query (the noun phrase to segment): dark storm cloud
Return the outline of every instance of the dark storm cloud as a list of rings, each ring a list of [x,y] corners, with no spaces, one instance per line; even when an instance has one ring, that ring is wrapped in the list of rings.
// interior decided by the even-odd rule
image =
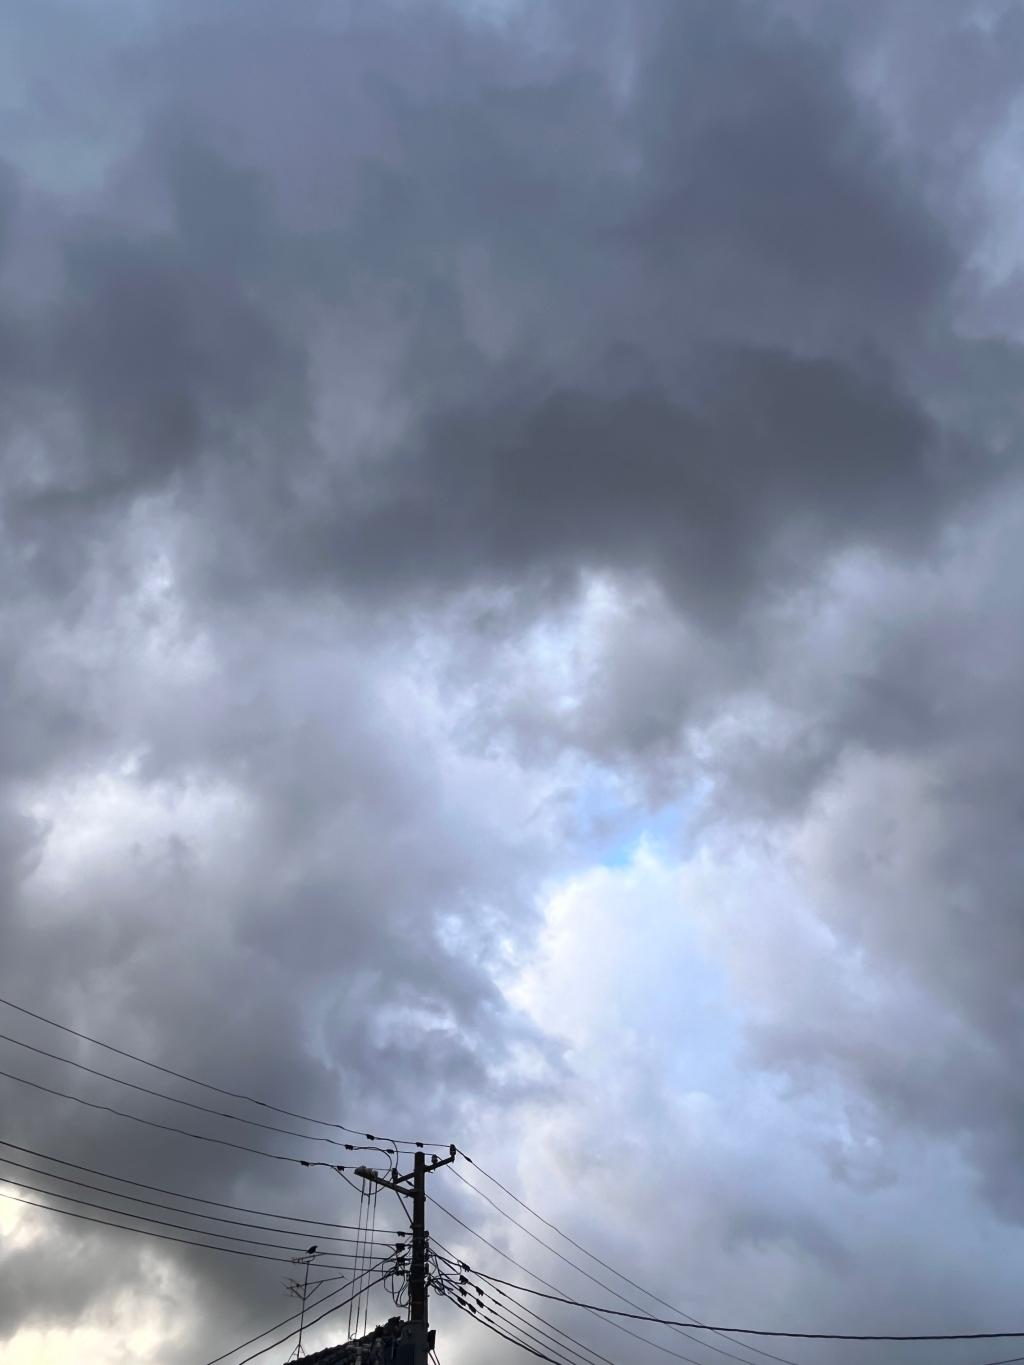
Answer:
[[[907,389],[899,355],[943,305],[956,265],[950,247],[870,113],[856,105],[835,54],[745,7],[699,6],[625,18],[617,53],[605,42],[531,66],[494,35],[461,28],[453,15],[375,17],[349,34],[294,18],[278,29],[261,11],[236,35],[237,15],[174,29],[160,63],[127,63],[156,82],[149,138],[101,209],[114,223],[66,242],[64,291],[48,324],[49,386],[73,406],[83,451],[37,498],[126,498],[209,465],[223,504],[244,497],[246,535],[262,517],[268,556],[253,560],[232,540],[214,575],[327,574],[342,591],[464,586],[487,574],[516,581],[574,567],[650,567],[692,605],[739,606],[754,584],[850,538],[892,542],[927,531],[946,500],[986,470],[977,452],[958,451],[954,470],[943,469],[924,397]],[[328,299],[338,312],[331,328],[370,346],[381,333],[405,431],[400,457],[377,460],[365,479],[350,470],[364,454],[341,425],[312,438],[308,368]],[[163,228],[148,232],[115,216],[149,196]],[[301,65],[303,97],[254,101]],[[400,82],[411,33],[422,32],[429,59]],[[711,385],[701,380],[708,343],[724,358]],[[624,387],[616,360],[630,353],[643,378]],[[858,359],[859,348],[894,351],[882,364]],[[629,95],[615,89],[615,63],[629,67]],[[505,331],[496,355],[485,330]],[[779,549],[790,530],[808,543]]]
[[[4,580],[0,757],[0,982],[8,994],[182,1068],[314,1113],[383,1114],[440,1137],[528,1094],[549,1096],[565,1060],[503,997],[501,977],[536,930],[538,889],[572,862],[561,773],[530,770],[486,730],[486,668],[455,699],[418,659],[432,648],[464,648],[450,599],[509,592],[512,648],[596,572],[654,594],[668,645],[624,626],[571,724],[551,705],[541,722],[569,752],[613,766],[694,742],[685,722],[711,723],[746,690],[797,713],[791,728],[709,745],[724,812],[792,818],[852,749],[885,755],[934,753],[952,711],[971,757],[949,762],[948,782],[970,799],[921,852],[914,886],[959,876],[1002,926],[983,951],[950,904],[950,962],[924,951],[929,925],[904,916],[905,938],[843,901],[821,912],[885,964],[912,963],[928,991],[994,1040],[1016,1019],[1005,974],[1017,955],[1012,887],[1017,775],[964,717],[985,688],[946,678],[905,612],[881,628],[855,681],[819,641],[820,668],[789,669],[808,642],[779,608],[857,552],[906,570],[941,554],[951,526],[978,525],[1014,444],[1018,359],[1009,341],[978,346],[955,335],[971,241],[914,140],[898,139],[853,77],[866,35],[743,4],[571,5],[490,19],[451,7],[224,4],[87,15],[62,6],[16,6],[9,20],[25,88],[1,183]],[[75,1116],[74,1159],[208,1194],[319,1209],[324,1189],[164,1135],[146,1141],[87,1111]],[[848,1057],[785,1020],[764,1023],[762,1056],[783,1068],[816,1048],[906,1122],[935,1114],[935,1090],[888,1086],[873,1038]],[[204,1320],[250,1321],[264,1281],[182,1251]],[[972,1105],[974,1151],[996,1189],[1008,1168],[1012,1114],[957,1086],[945,1122],[955,1132]],[[30,1320],[70,1319],[112,1294],[126,1260],[63,1274]],[[40,1149],[68,1152],[66,1111],[22,1096],[4,1110]],[[1019,660],[1002,659],[992,714],[1012,718]],[[764,1205],[738,1195],[735,1235],[760,1236]],[[35,1251],[4,1252],[4,1283],[31,1282]],[[828,1234],[794,1216],[792,1236],[833,1256]],[[167,1360],[197,1358],[187,1328]],[[973,95],[993,119],[992,94],[979,75]],[[4,1331],[24,1320],[8,1294]],[[468,692],[479,728],[461,725]]]
[[[864,538],[892,548],[917,547],[933,528],[944,506],[987,472],[983,466],[943,470],[938,436],[919,409],[873,377],[825,359],[808,360],[759,350],[720,355],[705,392],[689,406],[680,406],[656,389],[612,399],[578,390],[548,397],[518,413],[490,407],[435,426],[424,454],[374,468],[356,497],[368,508],[306,542],[304,553],[335,557],[339,584],[372,584],[413,591],[433,578],[455,588],[486,579],[521,581],[605,568],[650,571],[683,605],[700,613],[731,615],[768,582],[805,571],[808,557]]]

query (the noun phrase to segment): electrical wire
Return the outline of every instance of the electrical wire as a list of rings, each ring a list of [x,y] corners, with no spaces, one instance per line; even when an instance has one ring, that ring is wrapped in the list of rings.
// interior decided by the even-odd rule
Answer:
[[[367,1257],[371,1254],[370,1249],[375,1242],[377,1201],[379,1196],[379,1185],[373,1184],[372,1191],[369,1196],[368,1203],[369,1225],[366,1241]],[[363,1335],[368,1331],[369,1291],[367,1290],[363,1298]]]
[[[965,1341],[1024,1338],[1024,1330],[991,1331],[959,1333],[840,1333],[814,1332],[712,1325],[699,1323],[688,1324],[700,1330],[773,1337],[812,1340],[872,1342],[920,1342]],[[620,1317],[661,1325],[679,1325],[672,1320],[634,1313],[547,1293],[501,1279],[478,1269],[472,1269],[472,1273],[490,1281],[539,1297],[612,1317]]]
[[[575,1354],[586,1353],[584,1357],[591,1364],[596,1359],[606,1365],[615,1365],[608,1358],[598,1351],[575,1338],[561,1328],[545,1319],[526,1304],[521,1304],[498,1286],[491,1291],[484,1291],[477,1285],[471,1285],[475,1292],[480,1296],[490,1298],[496,1293],[507,1302],[506,1312],[515,1317],[522,1317],[516,1310],[519,1309],[542,1325],[563,1338],[572,1345],[560,1349],[571,1351]],[[453,1261],[449,1263],[458,1271],[458,1263]]]
[[[632,1308],[642,1311],[642,1307],[587,1271],[576,1262],[553,1247],[502,1208],[493,1200],[464,1177],[453,1167],[452,1173],[465,1185],[494,1209],[541,1246],[590,1281]],[[679,1335],[704,1348],[709,1349],[746,1365],[751,1365],[749,1356],[739,1356],[711,1343],[705,1342],[689,1333],[678,1329],[673,1329]],[[794,1362],[785,1361],[783,1365],[794,1365]],[[784,1360],[780,1356],[773,1359]]]
[[[694,1325],[698,1320],[644,1288],[589,1251],[525,1203],[464,1153],[459,1152],[462,1157],[517,1204],[582,1253],[620,1279],[662,1306],[688,1320],[688,1325]],[[574,1260],[566,1256],[541,1238],[464,1177],[453,1165],[452,1173],[479,1197],[536,1242],[586,1278],[634,1309],[643,1311],[642,1306],[588,1272]],[[672,1327],[675,1334],[728,1358],[750,1364],[749,1355],[739,1356],[711,1342],[705,1342],[679,1327]],[[744,1349],[785,1365],[797,1365],[792,1361],[751,1344],[736,1342],[726,1335],[718,1333],[725,1340]]]
[[[6,1177],[0,1175],[0,1183],[14,1186],[15,1188],[45,1195],[84,1207],[101,1210],[118,1216],[156,1225],[242,1243],[301,1254],[305,1249],[297,1245],[278,1243],[231,1234],[224,1234],[212,1229],[208,1230],[114,1208],[99,1202],[87,1200]],[[354,1258],[354,1252],[328,1252],[333,1259],[345,1261]]]
[[[208,1362],[205,1365],[218,1365],[232,1355],[261,1339],[279,1328],[304,1317],[304,1310],[300,1309]],[[337,1289],[322,1295],[307,1307],[319,1307],[354,1283],[359,1276],[350,1275],[346,1285],[341,1286]],[[368,1273],[375,1267],[371,1267],[364,1273]],[[317,1285],[325,1281],[316,1281]]]
[[[478,1291],[477,1309],[484,1308],[500,1321],[504,1321],[510,1326],[510,1330],[518,1330],[534,1339],[541,1337],[551,1344],[550,1348],[575,1357],[585,1365],[595,1365],[595,1361],[604,1362],[604,1365],[615,1365],[607,1357],[577,1342],[552,1324],[536,1315],[539,1325],[533,1325],[527,1316],[507,1307],[502,1310],[495,1299],[493,1304],[485,1304],[485,1299],[494,1297]],[[567,1338],[570,1344],[564,1344],[558,1340],[558,1335]]]
[[[137,1228],[27,1199],[0,1191],[0,1198],[76,1219],[166,1241],[184,1244],[237,1256],[290,1264],[294,1262],[292,1257],[275,1256],[202,1242],[151,1231],[144,1228]]]
[[[542,1333],[520,1326],[507,1317],[496,1313],[489,1307],[477,1303],[474,1315],[487,1323],[495,1323],[508,1332],[517,1336],[524,1347],[528,1344],[536,1347],[543,1352],[551,1352],[560,1365],[579,1365],[559,1345],[555,1339],[548,1334]]]
[[[363,1179],[359,1188],[359,1202],[357,1220],[359,1226],[358,1241],[356,1249],[357,1267],[361,1265],[362,1245],[362,1237],[364,1224],[367,1182]],[[359,1313],[359,1299],[358,1294],[348,1302],[347,1338],[352,1341],[354,1335],[358,1335]],[[353,1319],[355,1324],[355,1332],[353,1332]]]
[[[552,1365],[564,1365],[564,1362],[557,1358],[535,1348],[503,1331],[456,1302],[455,1307],[469,1317],[508,1342],[519,1347],[535,1357]]]
[[[454,1214],[443,1205],[432,1195],[428,1195],[434,1205],[460,1226],[499,1255],[538,1282],[553,1290],[558,1290],[556,1286],[518,1261],[509,1253],[504,1251]],[[689,1365],[706,1365],[706,1362],[698,1361],[659,1342],[653,1341],[621,1323],[605,1318],[600,1314],[588,1309],[598,1319],[614,1327],[622,1334],[630,1337],[668,1356],[685,1362]],[[459,1265],[464,1269],[469,1270],[468,1264],[460,1260]],[[493,1276],[487,1276],[493,1282],[497,1282]],[[567,1296],[561,1301],[570,1302]],[[510,1282],[499,1281],[505,1285]]]
[[[185,1209],[178,1206],[127,1194],[44,1170],[0,1156],[0,1163],[81,1188],[104,1194],[115,1198],[186,1215],[192,1217],[284,1235],[298,1236],[301,1230],[277,1227]],[[318,1241],[351,1243],[356,1242],[357,1238],[317,1232]],[[375,1245],[389,1245],[388,1240],[384,1237],[375,1240]],[[128,1216],[134,1216],[129,1211],[125,1211]]]
[[[232,1355],[271,1333],[303,1316],[301,1309],[235,1346],[207,1363],[207,1365],[218,1365]],[[326,1293],[309,1306],[314,1307],[320,1306],[329,1299],[342,1292],[346,1286],[341,1286],[336,1290]]]
[[[445,1149],[450,1143],[438,1143],[407,1139],[399,1139],[366,1133],[335,1121],[329,1121],[286,1109],[250,1095],[221,1087],[160,1064],[101,1040],[33,1011],[0,996],[0,1005],[123,1057],[160,1072],[230,1098],[241,1100],[289,1117],[362,1137],[371,1142],[381,1140],[403,1147]]]
[[[355,1231],[355,1225],[301,1217],[237,1205],[154,1186],[66,1160],[62,1158],[0,1139],[0,1146],[47,1161],[109,1180],[177,1198],[221,1208],[320,1228],[325,1227]],[[386,1232],[382,1229],[382,1234],[397,1238],[403,1235],[398,1232]],[[54,1173],[53,1178],[66,1179]],[[9,1162],[9,1158],[0,1158]]]
[[[286,1344],[293,1337],[297,1335],[297,1330],[290,1333],[258,1351],[242,1359],[235,1365],[244,1365],[269,1351]],[[312,1326],[324,1318],[346,1306],[349,1301],[345,1300],[329,1309],[305,1325]],[[383,1275],[366,1287],[367,1291],[373,1288],[382,1281]]]
[[[390,1152],[383,1147],[359,1145],[322,1135],[313,1135],[248,1118],[201,1104],[154,1089],[88,1066],[71,1058],[52,1052],[0,1032],[0,1041],[14,1045],[100,1078],[165,1101],[216,1117],[230,1120],[245,1125],[311,1142],[324,1143],[349,1151],[377,1150],[390,1158]]]
[[[8,1072],[0,1070],[0,1076],[49,1094],[68,1100],[92,1109],[101,1111],[151,1127],[170,1132],[196,1140],[212,1143],[266,1158],[310,1168],[323,1167],[334,1170],[338,1168],[334,1163],[308,1160],[289,1155],[270,1153],[264,1150],[209,1135],[198,1134],[136,1115],[65,1092]]]
[[[497,1321],[511,1334],[515,1334],[517,1343],[528,1349],[529,1342],[545,1351],[552,1351],[551,1358],[561,1365],[577,1365],[572,1360],[567,1358],[557,1345],[547,1346],[538,1340],[535,1335],[492,1313],[481,1297],[474,1302],[458,1284],[451,1282],[442,1274],[434,1283],[434,1288],[440,1296],[449,1298],[455,1307],[467,1313],[487,1326],[493,1321]]]

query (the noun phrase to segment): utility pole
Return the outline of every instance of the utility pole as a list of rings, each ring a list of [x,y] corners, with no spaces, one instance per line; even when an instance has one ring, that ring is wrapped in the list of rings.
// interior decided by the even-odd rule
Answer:
[[[366,1167],[357,1167],[354,1173],[411,1200],[412,1242],[409,1278],[409,1316],[400,1346],[398,1365],[428,1365],[428,1355],[433,1346],[433,1333],[429,1330],[427,1281],[428,1277],[428,1235],[426,1229],[426,1174],[454,1162],[457,1152],[452,1144],[447,1158],[439,1159],[433,1154],[429,1164],[422,1149],[415,1152],[413,1170],[401,1176],[395,1167],[388,1179],[384,1179],[375,1171]]]
[[[412,1243],[409,1285],[410,1307],[410,1324],[426,1332],[428,1326],[426,1233],[425,1222],[425,1182],[426,1160],[424,1151],[417,1150],[414,1156],[412,1226]]]

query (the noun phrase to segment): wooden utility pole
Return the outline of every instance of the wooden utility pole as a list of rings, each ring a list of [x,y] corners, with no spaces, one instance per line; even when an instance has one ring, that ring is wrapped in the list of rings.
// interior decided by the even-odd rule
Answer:
[[[425,1207],[426,1200],[425,1185],[426,1158],[423,1151],[416,1150],[414,1157],[412,1208],[412,1241],[409,1283],[410,1311],[409,1322],[415,1327],[422,1326],[424,1334],[428,1329],[426,1232]]]
[[[409,1316],[400,1346],[399,1365],[428,1365],[428,1357],[433,1344],[433,1333],[429,1330],[428,1309],[428,1236],[426,1228],[426,1174],[454,1162],[457,1153],[453,1144],[446,1158],[440,1160],[433,1154],[429,1164],[422,1149],[415,1152],[413,1170],[402,1176],[395,1168],[386,1180],[369,1167],[357,1167],[354,1174],[411,1200],[412,1242],[409,1278]]]

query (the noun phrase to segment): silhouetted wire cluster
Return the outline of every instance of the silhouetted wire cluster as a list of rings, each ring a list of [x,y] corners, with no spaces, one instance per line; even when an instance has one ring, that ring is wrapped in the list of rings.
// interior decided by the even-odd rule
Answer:
[[[350,1320],[356,1333],[368,1326],[370,1290],[388,1274],[394,1278],[396,1233],[377,1227],[377,1186],[361,1198],[356,1223],[335,1223],[236,1204],[134,1179],[16,1142],[5,1134],[0,1140],[0,1198],[89,1225],[229,1255],[292,1265],[314,1252],[318,1267],[343,1273],[314,1279],[312,1292],[337,1296],[352,1284]],[[237,1090],[212,1084],[86,1034],[8,1000],[0,999],[1,1006],[135,1063],[237,1102],[233,1107],[213,1106],[107,1071],[8,1032],[0,1033],[0,1044],[17,1049],[53,1069],[62,1068],[204,1116],[306,1144],[329,1145],[348,1152],[379,1152],[388,1164],[372,1168],[390,1174],[404,1149],[448,1146],[385,1137],[283,1108]],[[66,1102],[193,1141],[213,1144],[252,1156],[308,1168],[320,1167],[336,1171],[344,1180],[352,1166],[253,1145],[208,1130],[196,1131],[74,1092],[45,1077],[0,1068],[0,1078]],[[303,1124],[326,1126],[365,1141],[348,1141],[236,1111],[246,1105],[258,1105],[264,1114],[279,1114]],[[326,1288],[341,1278],[341,1288]]]
[[[577,1358],[570,1365],[577,1365],[581,1361],[588,1365],[616,1365],[608,1358],[532,1310],[519,1311],[519,1305],[507,1294],[502,1296],[507,1302],[499,1302],[499,1294],[490,1288],[485,1289],[460,1269],[460,1264],[449,1256],[433,1253],[431,1282],[442,1296],[450,1298],[457,1308],[474,1317],[486,1326],[501,1325],[504,1332],[523,1338],[520,1344],[530,1344],[552,1354],[544,1358],[563,1359],[566,1355]]]
[[[429,1142],[417,1139],[401,1139],[365,1132],[335,1121],[318,1118],[278,1106],[268,1101],[203,1080],[153,1061],[82,1032],[0,996],[0,1005],[117,1055],[164,1074],[225,1097],[245,1102],[275,1113],[311,1124],[344,1132],[370,1143],[385,1143],[394,1148],[443,1150],[449,1148],[449,1143]],[[81,1065],[69,1059],[48,1054],[73,1066]],[[161,1098],[182,1102],[176,1097],[161,1094]]]
[[[453,1174],[471,1191],[542,1247],[585,1278],[643,1315],[644,1309],[611,1285],[593,1275],[577,1262],[540,1237],[453,1168]],[[643,1293],[654,1302],[663,1302],[640,1286],[591,1253],[515,1196],[468,1157],[463,1152],[461,1156],[506,1193],[529,1214],[540,1221],[590,1259]],[[675,1334],[708,1351],[750,1365],[750,1355],[729,1351],[713,1342],[705,1341],[684,1329],[682,1324],[676,1324],[672,1329]],[[630,1336],[649,1345],[663,1354],[696,1365],[692,1357],[639,1334],[620,1323],[616,1325],[622,1334]],[[733,1342],[722,1334],[717,1335],[742,1349],[786,1365],[796,1365],[787,1358],[744,1343]],[[566,1291],[558,1289],[552,1284],[516,1261],[498,1248],[491,1247],[501,1255],[550,1290],[564,1296]],[[679,1309],[672,1308],[691,1324],[695,1324],[697,1320]],[[448,1210],[442,1209],[450,1217],[455,1217]],[[479,1234],[469,1230],[480,1239]]]
[[[0,1138],[0,1148],[12,1151],[83,1173],[92,1175],[114,1183],[165,1195],[176,1199],[258,1216],[315,1227],[357,1231],[357,1224],[340,1223],[244,1206],[150,1184],[81,1164]],[[91,1189],[102,1188],[53,1172],[45,1172],[50,1178],[69,1184]],[[0,1154],[0,1163],[42,1173],[38,1169]],[[124,1199],[142,1203],[157,1203],[130,1196],[118,1190],[108,1192]],[[382,1230],[382,1237],[398,1236]],[[194,1216],[204,1216],[195,1211]]]
[[[566,1345],[554,1334],[560,1330],[536,1314],[537,1325],[522,1315],[511,1313],[498,1304],[495,1296],[489,1294],[458,1270],[457,1264],[435,1255],[432,1259],[431,1285],[438,1294],[450,1300],[457,1309],[496,1335],[540,1358],[561,1365],[595,1365],[599,1362],[615,1365],[564,1333],[559,1334],[570,1343]]]
[[[345,1285],[334,1291],[330,1291],[302,1309],[209,1361],[206,1365],[218,1365],[241,1350],[281,1327],[298,1319],[301,1325],[288,1333],[238,1361],[233,1365],[244,1365],[260,1356],[287,1344],[303,1330],[315,1325],[332,1314],[350,1305],[357,1297],[368,1292],[383,1281],[384,1275],[381,1264],[377,1263],[355,1276]],[[314,1318],[305,1317],[311,1307],[320,1307],[352,1286],[356,1286],[348,1298],[341,1299]],[[367,1280],[365,1276],[372,1275],[374,1271],[379,1271],[375,1278]]]
[[[361,1181],[359,1210],[360,1242],[357,1248],[357,1266],[362,1273],[369,1264],[375,1239],[376,1210],[379,1187],[363,1177]],[[348,1339],[364,1335],[368,1327],[369,1292],[367,1287],[353,1299],[349,1306],[348,1325]],[[394,1254],[397,1262],[398,1253],[397,1247]]]
[[[580,1307],[598,1320],[624,1335],[672,1358],[686,1362],[690,1365],[705,1365],[705,1363],[639,1333],[635,1329],[602,1314],[597,1309],[573,1299],[571,1295],[527,1266],[461,1219],[431,1194],[431,1201],[435,1207],[479,1241],[532,1279],[552,1290],[556,1301]],[[750,1357],[736,1355],[710,1343],[691,1336],[691,1340],[702,1349],[726,1355],[750,1365]],[[773,1356],[774,1360],[785,1361],[784,1357]],[[465,1269],[469,1268],[467,1263],[463,1263]],[[796,1365],[793,1361],[786,1365]]]
[[[358,1185],[346,1173],[355,1167],[250,1146],[210,1133],[198,1133],[95,1101],[26,1076],[0,1069],[0,1077],[58,1098],[188,1139],[222,1146],[269,1160],[333,1170],[360,1195],[357,1223],[336,1223],[243,1206],[133,1180],[0,1138],[0,1184],[43,1197],[42,1201],[0,1190],[2,1198],[84,1222],[231,1255],[271,1261],[315,1259],[318,1267],[342,1273],[320,1276],[308,1286],[312,1291],[342,1279],[346,1282],[305,1307],[319,1307],[351,1288],[351,1294],[306,1325],[348,1306],[350,1336],[367,1331],[370,1289],[383,1282],[400,1309],[408,1305],[407,1233],[378,1232],[376,1216],[380,1185],[362,1176]],[[561,1365],[616,1365],[613,1361],[542,1316],[530,1302],[537,1299],[582,1311],[643,1345],[691,1365],[709,1365],[639,1333],[619,1319],[668,1329],[702,1350],[749,1365],[758,1365],[752,1355],[787,1365],[796,1363],[736,1336],[780,1337],[812,1341],[945,1342],[1024,1337],[1024,1331],[922,1334],[836,1333],[774,1330],[706,1324],[636,1282],[569,1236],[461,1151],[458,1155],[525,1213],[610,1276],[676,1316],[668,1317],[652,1312],[544,1238],[453,1167],[452,1171],[470,1192],[546,1251],[628,1308],[583,1300],[544,1278],[490,1240],[430,1194],[431,1202],[441,1213],[544,1289],[510,1281],[469,1265],[434,1238],[430,1255],[430,1280],[437,1293],[492,1332],[537,1357]],[[305,1143],[327,1144],[349,1151],[378,1151],[389,1164],[369,1169],[392,1177],[404,1149],[440,1149],[450,1144],[385,1137],[294,1111],[154,1062],[0,997],[0,1006],[172,1078],[267,1112],[365,1139],[359,1144],[268,1122],[146,1086],[3,1032],[0,1041],[56,1064],[173,1105]],[[97,1177],[111,1185],[162,1194],[170,1203],[99,1185],[15,1159],[9,1152]],[[218,1358],[225,1358],[301,1316],[301,1310]],[[317,1238],[312,1246],[229,1232],[230,1227],[278,1238]],[[193,1203],[269,1221],[254,1222],[192,1208]],[[183,1223],[120,1206],[126,1203],[175,1214]],[[287,1342],[299,1329],[244,1359],[248,1361]],[[695,1335],[696,1331],[716,1335],[742,1354]],[[86,1190],[103,1198],[87,1199],[50,1184]],[[1024,1355],[989,1362],[985,1365],[1022,1365]]]

